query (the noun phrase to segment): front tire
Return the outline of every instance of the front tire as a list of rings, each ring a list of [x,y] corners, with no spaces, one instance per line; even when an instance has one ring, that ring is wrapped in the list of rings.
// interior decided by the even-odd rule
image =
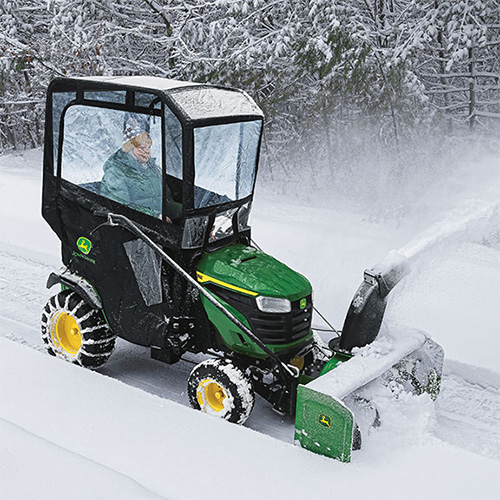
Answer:
[[[190,374],[188,381],[188,395],[191,406],[206,413],[219,417],[238,424],[244,423],[249,417],[254,405],[255,399],[253,388],[248,376],[228,359],[209,359],[197,365]]]
[[[73,363],[92,369],[97,369],[107,361],[113,351],[116,337],[110,330],[100,310],[93,308],[76,293],[70,290],[64,290],[51,298],[46,305],[41,317],[41,326],[42,338],[49,354]]]

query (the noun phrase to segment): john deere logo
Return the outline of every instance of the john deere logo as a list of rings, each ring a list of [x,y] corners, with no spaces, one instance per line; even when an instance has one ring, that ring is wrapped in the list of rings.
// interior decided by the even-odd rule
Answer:
[[[306,298],[304,298],[300,300],[300,310],[305,309],[306,305],[307,305],[307,301]]]
[[[328,415],[324,414],[320,414],[319,417],[319,424],[325,427],[330,428],[331,428],[331,419]]]
[[[76,242],[78,248],[83,254],[87,255],[91,252],[92,244],[90,240],[84,237],[80,237],[77,241],[77,244]]]

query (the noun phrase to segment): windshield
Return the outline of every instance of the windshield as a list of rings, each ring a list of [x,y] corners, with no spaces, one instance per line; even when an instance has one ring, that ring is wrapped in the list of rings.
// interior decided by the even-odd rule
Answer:
[[[252,193],[254,183],[257,157],[260,136],[262,125],[262,120],[224,124],[195,128],[194,133],[195,194],[195,208],[201,208],[227,202],[243,199]]]

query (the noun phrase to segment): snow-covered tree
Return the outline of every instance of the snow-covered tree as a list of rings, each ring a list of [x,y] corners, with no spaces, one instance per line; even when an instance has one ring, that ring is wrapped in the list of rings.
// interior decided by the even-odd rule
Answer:
[[[44,3],[37,0],[0,0],[0,149],[17,145],[33,147],[39,145],[43,136],[43,102],[42,95],[47,81],[54,72],[46,52],[47,46],[45,42],[46,30],[50,17]]]
[[[401,137],[411,135],[414,125],[441,123],[443,117],[458,126],[481,124],[493,130],[494,117],[498,116],[499,28],[499,0],[300,0],[288,1],[238,0],[0,0],[0,95],[3,144],[31,145],[40,141],[35,137],[29,140],[27,130],[18,138],[23,124],[5,116],[21,108],[6,103],[43,99],[44,90],[53,75],[144,74],[214,83],[246,88],[264,109],[268,120],[266,145],[270,153],[286,166],[284,151],[308,158],[311,150],[325,162],[333,163],[351,127],[369,128],[388,147],[396,147]]]
[[[499,53],[500,5],[498,0],[463,0],[459,2],[448,0],[432,0],[425,2],[413,0],[411,14],[408,18],[406,33],[398,48],[396,56],[404,60],[412,60],[418,77],[433,106],[448,119],[449,131],[453,123],[459,124],[467,122],[472,129],[480,117],[500,119],[499,97],[500,59]]]

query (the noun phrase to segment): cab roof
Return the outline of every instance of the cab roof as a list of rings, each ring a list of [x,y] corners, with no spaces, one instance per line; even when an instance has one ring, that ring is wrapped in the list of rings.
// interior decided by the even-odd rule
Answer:
[[[180,113],[188,122],[218,118],[245,117],[252,117],[263,118],[263,113],[250,96],[242,90],[206,84],[176,80],[150,76],[94,76],[90,77],[60,78],[54,79],[52,91],[64,91],[68,87],[76,87],[84,92],[98,88],[107,89],[111,91],[130,90],[144,92],[150,91],[164,96]]]
[[[167,91],[173,89],[196,86],[201,84],[152,76],[91,76],[89,77],[75,77],[74,79],[85,81],[95,82],[110,83],[119,86],[130,87],[139,87],[143,89],[147,89],[161,91]]]

